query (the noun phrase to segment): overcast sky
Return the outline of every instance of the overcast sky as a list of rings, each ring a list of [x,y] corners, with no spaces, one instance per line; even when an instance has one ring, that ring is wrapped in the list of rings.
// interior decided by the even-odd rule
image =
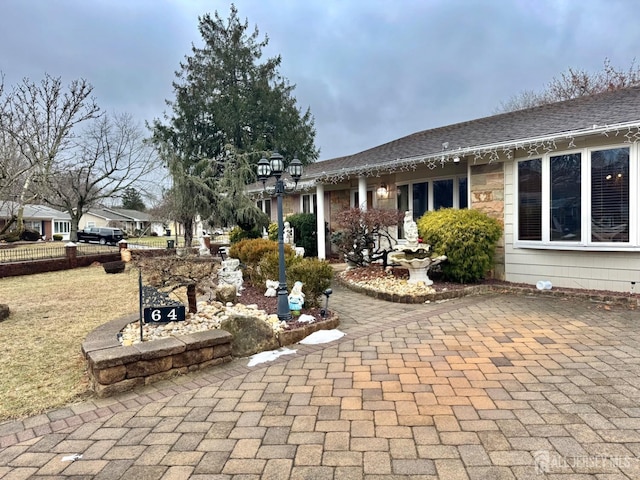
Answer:
[[[236,0],[239,15],[269,37],[268,56],[282,54],[281,73],[296,87],[294,93],[302,109],[309,107],[314,114],[321,160],[354,153],[418,131],[491,115],[501,102],[525,89],[537,89],[569,67],[599,70],[607,56],[615,67],[628,67],[640,51],[640,11],[637,0]],[[5,85],[16,85],[24,76],[38,81],[46,72],[67,82],[80,76],[92,83],[98,104],[109,112],[128,112],[141,122],[162,116],[166,99],[173,99],[171,83],[182,59],[191,52],[191,44],[201,42],[196,23],[200,14],[217,11],[227,19],[231,1],[189,0],[0,0],[0,70],[5,74]]]

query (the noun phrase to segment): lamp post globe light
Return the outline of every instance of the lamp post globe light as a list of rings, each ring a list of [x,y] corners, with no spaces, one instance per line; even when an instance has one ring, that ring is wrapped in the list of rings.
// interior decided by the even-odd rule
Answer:
[[[285,269],[283,230],[284,232],[283,207],[283,197],[286,192],[284,182],[282,176],[285,170],[283,157],[277,151],[273,151],[268,161],[265,157],[261,158],[257,165],[257,174],[258,178],[266,189],[266,181],[271,177],[275,177],[275,195],[277,199],[278,235],[279,267],[279,285],[277,289],[277,313],[279,320],[286,321],[290,321],[292,317],[288,302],[288,296]],[[295,156],[293,160],[289,163],[288,171],[295,183],[294,191],[297,186],[297,184],[302,175],[302,162]]]

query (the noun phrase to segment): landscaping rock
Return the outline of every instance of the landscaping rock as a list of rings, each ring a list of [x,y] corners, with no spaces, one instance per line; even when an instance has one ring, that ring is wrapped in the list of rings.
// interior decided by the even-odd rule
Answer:
[[[227,285],[219,285],[215,290],[215,300],[225,304],[229,302],[232,303],[236,303],[237,293],[237,289],[235,285],[225,284]]]
[[[255,317],[241,316],[233,316],[221,323],[221,329],[230,333],[233,337],[231,344],[231,352],[234,357],[245,357],[260,352],[279,348],[279,342],[272,328],[263,321]]]
[[[10,314],[10,311],[8,305],[4,304],[0,304],[0,322],[8,318]]]

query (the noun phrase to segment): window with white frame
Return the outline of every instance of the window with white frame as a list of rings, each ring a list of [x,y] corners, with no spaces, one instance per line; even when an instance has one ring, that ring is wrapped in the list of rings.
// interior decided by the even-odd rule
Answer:
[[[362,208],[362,204],[359,198],[359,190],[352,190],[351,195],[351,208]],[[366,197],[367,207],[372,209],[373,205],[373,190],[367,190]]]
[[[467,208],[468,204],[467,185],[467,177],[454,177],[451,178],[428,180],[397,185],[397,208],[402,211],[412,210],[414,219],[419,219],[427,210],[437,210],[441,208]]]
[[[54,234],[62,234],[69,233],[70,231],[70,222],[68,221],[54,221]]]
[[[304,194],[300,196],[301,200],[301,209],[302,213],[312,214],[316,213],[317,209],[317,194]]]
[[[455,177],[420,181],[397,185],[397,206],[398,210],[403,211],[412,210],[413,216],[415,220],[421,217],[425,212],[442,208],[467,208],[468,202],[467,185],[468,185],[466,176],[457,176]],[[399,237],[403,239],[402,224],[399,224]]]
[[[271,199],[263,199],[257,201],[256,206],[262,211],[271,219]]]
[[[637,174],[630,161],[632,148],[628,146],[583,149],[560,153],[552,153],[536,158],[519,161],[516,167],[517,228],[516,237],[521,246],[547,245],[564,247],[579,246],[605,247],[610,246],[638,246],[637,223],[631,213],[637,214],[637,208],[631,208],[631,193],[638,190]]]

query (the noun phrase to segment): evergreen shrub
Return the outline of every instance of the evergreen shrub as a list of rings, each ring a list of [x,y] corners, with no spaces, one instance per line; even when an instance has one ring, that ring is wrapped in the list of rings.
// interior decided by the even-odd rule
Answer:
[[[312,257],[317,257],[317,220],[315,214],[305,213],[299,213],[297,214],[289,215],[286,219],[294,230],[294,242],[297,247],[303,247],[305,250],[305,256]]]
[[[495,247],[502,234],[502,226],[497,220],[478,210],[449,208],[428,212],[417,221],[419,233],[425,244],[429,244],[435,256],[446,255],[448,260],[441,265],[442,273],[447,280],[463,283],[479,282],[494,266]]]
[[[260,238],[262,233],[257,229],[248,230],[244,230],[239,227],[234,227],[229,233],[229,240],[231,244],[233,244],[245,239],[251,239]]]
[[[252,281],[264,284],[256,279],[256,271],[261,259],[268,253],[275,253],[277,258],[278,250],[278,243],[267,239],[258,238],[254,239],[245,239],[231,245],[229,252],[230,257],[239,259],[241,263],[245,266],[246,271]],[[289,245],[285,245],[285,255],[293,255],[293,251]]]
[[[333,274],[333,270],[331,266],[328,262],[314,258],[305,258],[297,256],[291,251],[285,254],[285,262],[287,287],[290,292],[296,281],[300,281],[304,284],[302,289],[305,296],[305,307],[316,307],[320,306],[320,297],[326,289],[330,287]],[[258,273],[255,280],[263,286],[267,280],[279,280],[279,261],[277,252],[271,252],[264,255],[259,264]]]

